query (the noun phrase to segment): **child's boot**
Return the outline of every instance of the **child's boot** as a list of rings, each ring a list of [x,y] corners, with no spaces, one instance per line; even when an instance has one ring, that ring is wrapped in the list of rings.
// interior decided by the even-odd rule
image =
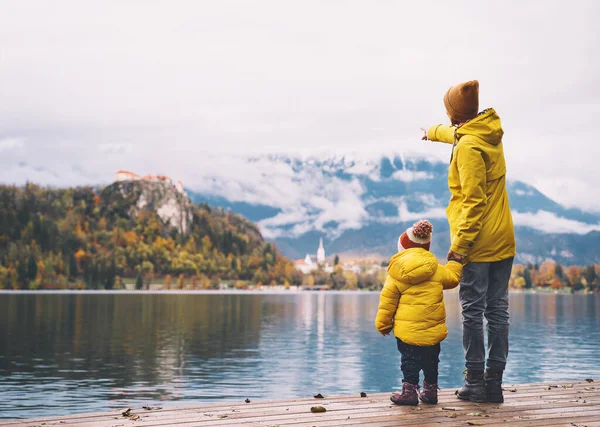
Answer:
[[[487,399],[488,402],[499,403],[503,403],[504,401],[503,397],[502,382],[503,370],[496,370],[488,368],[485,373],[485,384]]]
[[[419,386],[408,383],[403,383],[402,393],[395,393],[389,398],[393,403],[397,405],[418,405],[419,402],[418,395]]]
[[[423,391],[419,395],[419,399],[423,402],[433,404],[438,404],[438,384],[436,383],[429,384],[424,379],[423,386]]]
[[[465,385],[457,391],[456,394],[459,399],[479,403],[486,402],[486,388],[484,380],[484,375],[483,371],[466,370]]]

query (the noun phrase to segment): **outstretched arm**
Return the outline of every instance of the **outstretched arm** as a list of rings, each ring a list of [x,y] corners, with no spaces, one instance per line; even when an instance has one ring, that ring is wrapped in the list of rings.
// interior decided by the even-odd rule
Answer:
[[[375,325],[377,329],[381,334],[386,335],[393,329],[393,319],[398,306],[401,294],[395,283],[395,280],[388,275],[386,279],[384,287],[380,294],[380,301],[375,321]]]
[[[438,270],[443,274],[441,279],[444,290],[452,289],[459,285],[462,274],[463,265],[456,261],[449,261],[446,266],[439,265]]]
[[[427,132],[427,138],[428,140],[452,144],[455,142],[455,132],[457,128],[454,126],[448,126],[440,124],[441,125],[435,125],[430,127]]]

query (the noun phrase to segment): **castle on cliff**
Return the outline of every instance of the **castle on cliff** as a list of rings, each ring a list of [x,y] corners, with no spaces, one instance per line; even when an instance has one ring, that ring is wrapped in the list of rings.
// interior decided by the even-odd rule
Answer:
[[[185,192],[182,181],[180,179],[175,185],[170,177],[162,175],[153,175],[149,174],[144,176],[141,176],[135,173],[129,171],[123,170],[118,170],[115,175],[115,182],[128,181],[137,181],[156,182],[165,183],[171,185],[181,194],[185,194]]]

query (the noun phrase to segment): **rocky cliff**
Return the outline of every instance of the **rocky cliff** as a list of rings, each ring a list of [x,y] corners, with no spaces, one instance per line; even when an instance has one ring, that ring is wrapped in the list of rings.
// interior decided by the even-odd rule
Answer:
[[[183,235],[188,233],[192,219],[192,204],[187,194],[180,192],[170,182],[134,181],[120,181],[107,186],[102,192],[102,198],[116,209],[125,211],[129,217],[137,217],[141,212],[146,211],[156,212],[165,225],[176,229]]]

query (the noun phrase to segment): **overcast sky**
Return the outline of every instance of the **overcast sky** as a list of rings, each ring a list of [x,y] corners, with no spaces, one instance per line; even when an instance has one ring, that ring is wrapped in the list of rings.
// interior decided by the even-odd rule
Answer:
[[[368,157],[378,153],[421,152],[448,159],[448,147],[420,141],[419,127],[446,121],[442,98],[449,85],[471,79],[480,80],[480,107],[495,107],[503,120],[509,178],[525,180],[562,204],[600,211],[600,47],[599,42],[600,2],[596,1],[375,1],[278,0],[272,1],[108,1],[56,1],[0,0],[0,182],[21,182],[26,179],[53,184],[108,182],[119,167],[143,173],[159,171],[184,180],[189,187],[213,151],[226,169],[229,155],[272,151],[358,153]]]

